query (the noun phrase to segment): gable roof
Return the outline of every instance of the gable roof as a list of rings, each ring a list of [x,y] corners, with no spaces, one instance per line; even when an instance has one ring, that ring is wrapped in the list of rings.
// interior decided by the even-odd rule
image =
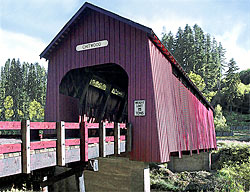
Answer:
[[[104,9],[96,6],[87,2],[86,1],[83,5],[76,13],[64,26],[61,30],[44,50],[40,55],[40,58],[44,58],[48,61],[50,53],[56,48],[59,43],[66,35],[70,30],[71,28],[80,17],[81,15],[90,10],[93,10],[106,15],[117,20],[136,28],[146,32],[151,40],[161,52],[170,62],[172,65],[176,66],[179,71],[190,84],[191,87],[193,87],[200,97],[203,102],[204,103],[214,111],[213,107],[211,105],[206,99],[203,95],[190,79],[186,73],[173,56],[166,48],[159,39],[156,35],[151,28],[145,26],[128,19],[111,12]]]
[[[63,39],[65,35],[63,34],[67,34],[70,29],[70,28],[80,16],[80,15],[89,10],[93,10],[111,17],[122,22],[132,26],[143,31],[144,31],[149,34],[152,34],[153,32],[151,28],[147,27],[128,19],[120,16],[116,14],[99,7],[96,6],[87,2],[83,4],[83,5],[76,13],[64,26],[61,30],[50,43],[44,50],[40,55],[40,59],[41,58],[49,59],[49,55],[59,42]]]

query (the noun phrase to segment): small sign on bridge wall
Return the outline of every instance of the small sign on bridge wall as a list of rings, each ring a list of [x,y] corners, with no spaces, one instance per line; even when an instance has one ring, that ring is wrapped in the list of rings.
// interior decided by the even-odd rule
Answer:
[[[134,103],[134,115],[137,116],[145,116],[145,100],[135,100]]]
[[[76,51],[82,51],[92,49],[104,47],[108,46],[108,42],[107,40],[103,40],[101,41],[94,42],[78,45],[76,47]]]

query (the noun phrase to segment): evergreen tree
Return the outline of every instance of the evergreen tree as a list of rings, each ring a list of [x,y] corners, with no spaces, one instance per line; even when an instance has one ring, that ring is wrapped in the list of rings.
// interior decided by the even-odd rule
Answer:
[[[237,92],[238,86],[240,82],[239,74],[237,72],[239,69],[236,63],[233,58],[232,58],[227,65],[228,69],[226,72],[224,92],[225,98],[227,102],[228,108],[229,111],[232,112],[233,104],[234,99],[237,97]]]
[[[13,112],[14,110],[13,120],[20,120],[19,111],[21,109],[22,103],[21,94],[23,90],[22,89],[22,73],[20,61],[18,60],[13,59],[11,62],[10,69],[10,76],[11,78],[9,80],[10,92],[8,95],[12,96],[13,100]]]
[[[175,57],[179,64],[183,66],[184,57],[183,52],[183,30],[179,27],[175,38],[174,45],[174,49],[173,56]]]
[[[162,42],[163,44],[168,50],[169,51],[173,54],[174,52],[175,40],[173,35],[171,31],[167,34],[165,33],[164,33],[162,38]]]
[[[193,72],[201,76],[203,76],[203,75],[205,71],[204,59],[205,57],[205,38],[203,30],[196,24],[195,24],[193,28],[194,32],[194,58],[193,62],[194,64],[193,68]]]
[[[183,34],[183,43],[182,47],[183,53],[182,51],[183,62],[182,60],[184,70],[188,73],[193,70],[194,65],[194,61],[193,63],[195,57],[194,56],[195,51],[194,42],[194,37],[193,32],[190,26],[188,25],[186,25]]]

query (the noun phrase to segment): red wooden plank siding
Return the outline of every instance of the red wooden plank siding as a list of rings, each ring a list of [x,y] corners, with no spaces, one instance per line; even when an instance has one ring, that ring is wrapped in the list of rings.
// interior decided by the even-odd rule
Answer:
[[[194,150],[216,148],[216,142],[213,124],[213,117],[212,110],[207,108],[192,94],[190,90],[181,83],[172,73],[171,64],[163,56],[153,43],[149,42],[150,48],[152,70],[155,99],[155,107],[157,118],[157,126],[159,138],[159,147],[161,162],[165,162],[169,160],[169,156],[171,152],[175,152],[188,151],[192,152]]]
[[[114,63],[120,65],[126,72],[129,78],[128,87],[128,121],[133,124],[133,148],[131,154],[131,159],[150,162],[164,162],[169,161],[169,156],[171,152],[178,152],[189,150],[199,150],[197,149],[216,147],[215,134],[213,129],[212,114],[212,110],[208,111],[204,105],[172,74],[172,69],[170,63],[148,38],[147,33],[101,13],[92,11],[88,14],[84,15],[80,21],[71,27],[71,31],[68,35],[51,54],[49,63],[48,86],[46,108],[46,121],[57,121],[61,120],[59,113],[59,87],[61,80],[66,73],[72,69],[108,63]],[[77,52],[75,50],[76,45],[102,40],[108,40],[109,44],[107,47],[85,51]],[[137,99],[146,99],[146,117],[134,117],[134,110],[133,101]]]

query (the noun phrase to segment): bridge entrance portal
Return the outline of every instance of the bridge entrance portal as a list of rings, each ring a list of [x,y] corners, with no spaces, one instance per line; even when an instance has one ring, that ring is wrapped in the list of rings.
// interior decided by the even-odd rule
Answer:
[[[99,122],[103,121],[114,122],[121,122],[126,123],[128,119],[127,101],[128,95],[128,75],[119,65],[115,64],[103,64],[94,66],[75,69],[70,70],[62,79],[59,87],[60,99],[60,106],[62,106],[60,110],[60,119],[66,121],[74,119],[77,120],[75,117],[69,117],[73,114],[83,117],[85,121],[92,122]]]

